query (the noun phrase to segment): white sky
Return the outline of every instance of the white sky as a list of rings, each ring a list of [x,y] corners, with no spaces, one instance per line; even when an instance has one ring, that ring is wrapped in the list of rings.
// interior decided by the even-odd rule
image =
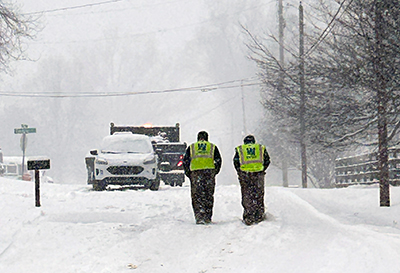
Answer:
[[[154,90],[163,90],[212,84],[255,77],[257,71],[254,63],[248,60],[244,33],[240,30],[240,22],[256,27],[261,21],[266,29],[275,24],[273,17],[267,15],[269,10],[275,7],[274,3],[231,1],[141,1],[123,0],[112,3],[75,9],[67,8],[107,1],[64,1],[58,0],[44,1],[17,0],[23,14],[58,9],[64,10],[42,13],[39,21],[43,29],[37,35],[37,39],[27,43],[27,55],[35,62],[21,61],[12,64],[13,70],[12,76],[2,75],[1,89],[12,92],[65,92],[69,93],[90,92],[138,92]],[[91,149],[96,148],[102,138],[108,134],[110,122],[129,125],[140,125],[149,122],[156,125],[170,125],[181,124],[182,141],[193,142],[198,131],[205,130],[210,133],[210,140],[217,144],[228,163],[231,159],[234,147],[241,143],[243,136],[243,112],[247,113],[245,119],[248,133],[256,133],[262,124],[258,123],[262,117],[258,86],[244,87],[245,112],[242,107],[242,90],[236,81],[236,87],[208,92],[182,92],[134,96],[95,98],[68,98],[58,99],[50,98],[2,97],[0,101],[0,111],[9,118],[0,124],[3,132],[0,136],[0,146],[6,156],[21,155],[18,136],[13,134],[13,130],[23,124],[37,128],[37,133],[28,136],[28,147],[27,152],[28,156],[47,155],[52,161],[52,168],[49,172],[55,180],[65,184],[72,180],[82,184],[85,178],[84,156]],[[227,168],[222,171],[233,178],[233,168]],[[264,24],[269,20],[273,22],[270,26]]]

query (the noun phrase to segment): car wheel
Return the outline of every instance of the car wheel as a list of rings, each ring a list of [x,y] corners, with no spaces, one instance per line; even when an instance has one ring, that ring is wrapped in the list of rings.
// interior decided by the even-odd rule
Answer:
[[[157,178],[151,181],[150,190],[154,191],[158,191],[160,184],[160,178],[158,174],[157,173]]]
[[[170,177],[169,180],[169,185],[172,187],[174,187],[176,183],[175,182],[175,181],[174,177]]]
[[[93,190],[98,191],[102,191],[106,190],[106,186],[107,186],[103,181],[99,180],[93,180]]]
[[[183,175],[178,175],[174,177],[174,184],[177,186],[182,187],[182,186],[185,181],[185,179]]]

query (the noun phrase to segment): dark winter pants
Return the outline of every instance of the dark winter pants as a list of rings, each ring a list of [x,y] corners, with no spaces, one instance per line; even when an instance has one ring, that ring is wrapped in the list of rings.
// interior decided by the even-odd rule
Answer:
[[[191,191],[192,205],[196,222],[197,223],[210,223],[212,218],[214,198],[215,184],[215,170],[197,170],[191,172],[190,176],[191,186]]]
[[[244,209],[243,216],[243,220],[245,224],[249,225],[260,222],[265,218],[264,214],[265,210],[264,201],[264,180],[265,172],[244,172],[240,171],[238,174],[239,181],[241,186],[242,201],[242,205]]]

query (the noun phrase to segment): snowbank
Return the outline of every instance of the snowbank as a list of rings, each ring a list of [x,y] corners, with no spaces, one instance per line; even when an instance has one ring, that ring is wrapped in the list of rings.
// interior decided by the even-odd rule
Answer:
[[[388,208],[379,208],[379,188],[352,188],[327,190],[272,187],[266,189],[266,201],[270,219],[255,226],[245,226],[241,221],[240,188],[236,185],[220,185],[216,187],[213,225],[195,225],[191,207],[189,186],[174,188],[162,185],[158,192],[143,190],[113,190],[95,193],[89,186],[41,183],[41,207],[34,207],[34,183],[1,178],[0,183],[0,235],[0,272],[28,272],[32,273],[77,272],[358,272],[399,272],[400,264],[400,188],[392,188],[392,206]]]

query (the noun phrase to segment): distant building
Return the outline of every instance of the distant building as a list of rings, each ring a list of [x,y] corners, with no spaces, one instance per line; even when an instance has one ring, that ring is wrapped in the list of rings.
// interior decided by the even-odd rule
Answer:
[[[22,178],[23,173],[22,170],[22,156],[3,156],[3,163],[2,161],[5,170],[3,175],[6,177]],[[26,168],[27,164],[27,158],[25,158],[25,172],[27,172]]]

